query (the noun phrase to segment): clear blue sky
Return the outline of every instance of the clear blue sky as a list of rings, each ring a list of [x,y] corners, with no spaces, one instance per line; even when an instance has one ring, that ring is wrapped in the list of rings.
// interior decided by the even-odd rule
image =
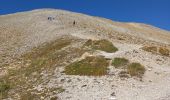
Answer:
[[[90,15],[103,17],[111,19],[115,21],[132,22],[139,22],[149,24],[168,30],[170,30],[170,0],[0,0],[0,15],[30,10],[40,8],[49,8],[62,9],[77,12],[88,14]]]

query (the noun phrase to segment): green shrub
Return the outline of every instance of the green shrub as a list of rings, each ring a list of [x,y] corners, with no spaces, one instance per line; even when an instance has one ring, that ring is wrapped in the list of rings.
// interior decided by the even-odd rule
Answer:
[[[118,51],[118,48],[117,48],[112,44],[113,43],[105,39],[101,39],[103,40],[89,40],[83,45],[86,46],[87,46],[93,49],[98,50],[104,51],[110,53],[112,53]]]
[[[129,62],[127,59],[123,58],[114,58],[113,62],[112,60],[112,65],[116,67],[114,68],[116,68],[127,65]]]
[[[142,77],[143,73],[144,75],[145,70],[144,66],[143,66],[139,63],[132,63],[128,66],[127,71],[131,76],[135,76]]]
[[[107,67],[109,64],[109,62],[103,57],[97,57],[91,56],[93,57],[88,57],[80,61],[77,61],[65,67],[65,73],[68,75],[80,75],[95,76],[99,76],[106,75],[107,73]]]

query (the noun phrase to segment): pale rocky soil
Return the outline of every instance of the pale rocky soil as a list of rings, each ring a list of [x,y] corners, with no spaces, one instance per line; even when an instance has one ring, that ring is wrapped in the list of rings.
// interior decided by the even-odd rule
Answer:
[[[43,100],[50,100],[51,97],[57,96],[59,100],[170,100],[170,57],[166,56],[162,56],[157,54],[153,54],[142,50],[141,48],[145,45],[160,46],[170,48],[170,32],[156,28],[152,26],[138,23],[129,23],[113,22],[109,20],[101,18],[88,16],[86,15],[61,10],[45,9],[32,11],[0,16],[0,78],[8,74],[9,65],[14,62],[22,55],[28,52],[35,47],[40,46],[44,43],[50,42],[65,36],[72,37],[79,39],[79,41],[75,44],[73,44],[66,48],[67,51],[69,47],[75,47],[80,48],[86,40],[91,39],[95,40],[102,39],[108,39],[120,50],[114,53],[108,53],[101,51],[97,51],[92,53],[91,55],[103,55],[107,58],[112,59],[116,57],[124,57],[130,60],[130,62],[138,62],[145,66],[146,70],[142,80],[134,77],[126,78],[121,78],[118,76],[119,70],[110,65],[109,68],[108,75],[99,77],[87,76],[80,76],[66,75],[63,73],[64,67],[66,67],[61,64],[56,64],[55,69],[52,73],[46,72],[45,69],[42,73],[41,79],[44,80],[40,83],[34,84],[31,90],[35,90],[34,93],[37,94],[40,92],[45,91],[45,89],[52,88],[61,87],[65,89],[65,91],[60,93],[55,93],[47,92],[48,95],[43,97],[44,96],[39,97]],[[68,65],[69,63],[84,58],[82,57],[77,57],[73,50],[69,55],[62,61],[64,65]],[[19,98],[18,94],[15,90],[11,90],[7,100],[18,100]],[[48,17],[55,18],[51,20],[48,20]],[[73,21],[77,21],[75,25],[73,25]],[[90,55],[91,54],[87,53],[82,56]]]
[[[124,57],[130,59],[130,61],[140,62],[141,63],[146,67],[147,71],[144,76],[142,81],[137,80],[139,79],[132,78],[124,79],[120,78],[117,74],[119,71],[112,66],[108,67],[110,68],[109,75],[98,77],[76,76],[74,76],[62,75],[58,73],[54,76],[59,77],[51,81],[50,84],[53,84],[58,83],[66,89],[67,90],[63,93],[59,94],[59,97],[63,100],[87,100],[85,99],[92,100],[159,100],[170,93],[169,89],[170,75],[170,68],[169,70],[170,63],[170,59],[167,57],[162,57],[157,55],[153,55],[145,52],[137,48],[141,47],[136,45],[121,44],[117,44],[117,46],[120,46],[120,51],[117,52],[112,54],[101,52],[103,53],[98,53],[98,54],[106,56],[108,58],[120,57]],[[110,94],[115,93],[114,97]],[[57,69],[62,71],[62,68]],[[157,61],[157,59],[159,59],[162,61]],[[63,79],[65,80],[63,81],[59,81]],[[169,100],[167,99],[162,99],[165,100]]]

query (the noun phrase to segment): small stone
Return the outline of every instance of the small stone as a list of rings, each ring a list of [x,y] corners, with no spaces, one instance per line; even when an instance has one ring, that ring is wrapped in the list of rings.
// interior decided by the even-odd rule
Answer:
[[[66,79],[61,79],[60,82],[64,82],[65,80]]]
[[[141,82],[143,82],[143,79],[141,78],[138,80]]]
[[[161,73],[155,72],[156,75],[159,75]]]
[[[70,79],[66,82],[70,83],[72,80]]]
[[[99,84],[100,84],[100,82],[96,80],[96,81],[93,82]]]
[[[39,98],[44,99],[44,97],[42,96]]]
[[[138,53],[138,51],[134,50],[133,49],[133,53]]]
[[[77,78],[78,81],[81,81],[81,79]]]
[[[88,85],[84,85],[81,87],[86,87]]]
[[[160,59],[156,59],[156,61],[163,61]]]
[[[21,64],[23,62],[18,62],[18,64]]]
[[[111,95],[112,96],[116,96],[114,91]]]

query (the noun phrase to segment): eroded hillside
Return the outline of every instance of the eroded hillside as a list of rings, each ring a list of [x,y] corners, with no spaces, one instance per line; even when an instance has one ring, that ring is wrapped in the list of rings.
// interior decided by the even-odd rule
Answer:
[[[0,99],[25,100],[168,100],[170,89],[169,83],[170,69],[170,32],[148,25],[137,23],[128,23],[114,22],[110,20],[67,11],[50,9],[42,9],[40,10],[36,10],[13,14],[0,16],[0,89]]]

